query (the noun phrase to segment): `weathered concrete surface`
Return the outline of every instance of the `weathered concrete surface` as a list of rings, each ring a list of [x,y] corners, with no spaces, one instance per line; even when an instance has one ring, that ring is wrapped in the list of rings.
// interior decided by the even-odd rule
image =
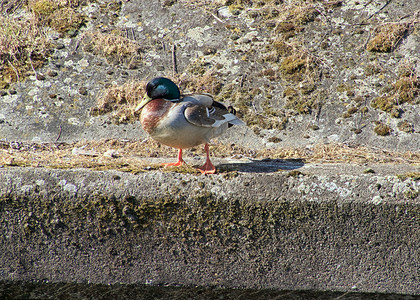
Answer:
[[[395,176],[418,170],[418,166],[385,165],[367,166],[343,165],[306,165],[299,161],[262,160],[258,161],[215,160],[219,169],[229,169],[225,174],[206,177],[152,171],[134,175],[128,173],[18,168],[0,168],[0,279],[106,283],[172,284],[253,288],[306,289],[420,294],[419,181],[399,179]],[[281,24],[282,16],[264,21],[271,7],[246,7],[234,13],[226,6],[229,1],[98,0],[75,8],[86,17],[86,24],[77,33],[60,35],[51,28],[43,28],[54,46],[43,67],[20,81],[0,90],[0,139],[5,141],[66,142],[112,138],[135,140],[146,136],[138,122],[114,125],[110,114],[97,116],[90,113],[108,87],[162,75],[173,76],[173,54],[177,59],[178,75],[188,79],[210,74],[223,86],[218,95],[235,106],[245,116],[254,114],[271,122],[230,129],[220,141],[256,149],[311,146],[321,143],[345,143],[398,151],[417,151],[420,147],[420,104],[417,79],[420,72],[419,1],[318,1],[309,6],[320,13],[314,20],[299,25],[290,37],[285,37],[267,24]],[[134,68],[90,50],[87,34],[96,32],[119,36],[118,32],[141,47],[141,60]],[[281,63],[294,52],[278,55],[277,61],[272,60],[277,41],[283,41],[299,54],[305,53],[313,59],[314,77],[295,81],[280,71]],[[409,29],[390,53],[376,53],[365,50],[366,45],[383,24],[406,24]],[[413,99],[404,103],[397,101],[399,117],[371,105],[375,99],[395,92],[394,86],[408,71],[413,82]],[[287,95],[292,89],[303,99],[318,102],[306,113],[299,112]],[[392,131],[386,136],[379,136],[373,131],[378,122],[388,125]],[[287,119],[282,130],[274,126],[283,116]],[[20,18],[31,11],[23,7],[15,13]],[[363,174],[369,166],[377,173]],[[282,13],[280,5],[274,12]]]
[[[47,280],[51,282],[127,283],[145,283],[154,285],[215,286],[246,288],[305,289],[412,294],[420,294],[419,256],[420,252],[420,182],[409,178],[405,180],[395,177],[402,172],[413,171],[416,167],[398,166],[372,166],[376,174],[363,174],[363,166],[339,165],[306,165],[300,167],[301,176],[287,171],[259,173],[240,172],[227,179],[223,175],[205,176],[151,171],[136,175],[112,171],[58,170],[35,168],[4,168],[0,170],[0,227],[0,280]]]
[[[414,76],[420,73],[420,41],[418,15],[420,2],[416,0],[391,1],[384,4],[380,1],[339,1],[332,5],[327,1],[315,1],[311,7],[320,13],[315,20],[299,25],[292,37],[285,39],[260,19],[269,13],[262,8],[243,9],[236,14],[229,13],[225,3],[236,1],[196,1],[188,0],[170,1],[169,6],[158,0],[133,0],[127,1],[99,0],[76,9],[86,17],[86,26],[75,36],[61,36],[50,28],[45,29],[55,46],[48,61],[37,72],[46,78],[38,81],[35,74],[17,83],[11,83],[9,89],[0,90],[0,139],[8,141],[63,142],[109,138],[137,139],[145,136],[138,123],[116,125],[112,124],[110,115],[93,116],[89,112],[109,86],[119,86],[132,80],[146,80],[158,76],[169,76],[173,75],[172,46],[176,44],[176,54],[179,74],[187,78],[201,76],[197,69],[213,72],[218,83],[225,87],[223,101],[231,104],[245,115],[256,112],[274,124],[282,116],[288,117],[283,131],[263,124],[256,124],[258,134],[244,128],[229,130],[231,142],[253,148],[299,146],[336,142],[353,143],[401,151],[417,151],[420,147],[420,102],[417,88],[413,92],[415,97],[411,102],[398,105],[402,115],[395,119],[389,113],[371,106],[376,97],[392,94],[389,87],[398,80],[402,69],[409,67]],[[98,31],[105,33],[120,32],[142,48],[142,59],[134,69],[120,62],[104,57],[89,50],[86,34]],[[319,70],[319,76],[300,81],[290,80],[279,71],[280,64],[288,54],[280,55],[277,63],[267,61],[274,42],[279,39],[295,47],[298,54],[307,53],[314,59],[314,67]],[[391,53],[367,52],[365,45],[376,33],[375,28],[392,23],[409,24],[410,29]],[[297,113],[286,96],[291,87],[299,94],[310,94],[307,100],[320,102],[307,113]],[[374,131],[377,121],[386,124],[393,130],[386,136],[379,136]],[[413,130],[403,131],[398,124],[408,121]],[[345,115],[350,108],[358,108],[359,112]],[[295,7],[307,7],[304,1],[297,1]],[[246,101],[246,109],[239,109],[240,100]],[[280,7],[264,8],[279,13]],[[264,72],[276,73],[271,80]],[[267,110],[277,112],[280,117],[270,115]],[[273,138],[281,139],[280,143],[269,142]],[[234,94],[239,91],[243,94],[235,99]],[[249,17],[253,13],[262,16],[257,18]],[[282,21],[275,18],[270,23]],[[227,93],[229,85],[233,91]],[[361,131],[358,135],[354,129]]]

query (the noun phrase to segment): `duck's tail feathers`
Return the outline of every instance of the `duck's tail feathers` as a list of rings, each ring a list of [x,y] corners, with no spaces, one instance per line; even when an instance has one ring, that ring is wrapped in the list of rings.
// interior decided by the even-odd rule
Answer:
[[[218,120],[211,126],[216,127],[218,127],[222,125],[223,124],[228,123],[229,128],[230,127],[234,125],[245,125],[245,123],[239,119],[233,114],[229,113],[227,113],[223,115],[223,118],[225,119]]]
[[[246,125],[243,121],[235,117],[235,118],[229,121],[228,122],[229,125],[240,125],[242,126]]]

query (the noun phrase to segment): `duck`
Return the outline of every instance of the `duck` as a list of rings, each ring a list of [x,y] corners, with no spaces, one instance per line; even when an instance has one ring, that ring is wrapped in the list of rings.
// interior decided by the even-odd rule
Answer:
[[[164,163],[165,166],[182,166],[185,162],[182,156],[183,149],[191,148],[203,144],[206,155],[206,163],[197,169],[203,174],[212,174],[216,173],[216,169],[210,160],[209,147],[210,140],[222,134],[230,127],[234,125],[244,125],[246,124],[235,115],[236,111],[231,107],[227,107],[223,103],[215,101],[210,94],[189,94],[181,95],[180,90],[176,84],[171,80],[165,77],[156,77],[149,81],[146,86],[146,92],[140,103],[136,106],[135,111],[140,111],[140,122],[144,130],[149,134],[151,138],[160,143],[178,149],[178,158],[177,162],[171,163]]]

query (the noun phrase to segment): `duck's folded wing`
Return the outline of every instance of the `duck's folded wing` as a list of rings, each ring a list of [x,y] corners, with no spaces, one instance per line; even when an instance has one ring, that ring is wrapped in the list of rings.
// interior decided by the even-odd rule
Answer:
[[[187,121],[197,126],[206,127],[218,127],[223,124],[228,123],[238,125],[242,125],[245,124],[234,115],[227,110],[222,108],[213,106],[209,108],[204,106],[198,105],[189,105],[184,112],[185,117]]]
[[[204,106],[209,108],[213,105],[214,101],[211,95],[209,94],[188,94],[183,96],[182,101],[186,103],[192,103],[198,105]]]

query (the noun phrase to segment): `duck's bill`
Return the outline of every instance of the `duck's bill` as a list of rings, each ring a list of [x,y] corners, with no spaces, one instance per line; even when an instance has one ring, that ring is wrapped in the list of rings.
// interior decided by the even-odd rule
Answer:
[[[136,112],[140,110],[151,100],[153,100],[146,94],[145,94],[141,102],[136,106],[135,110]]]

